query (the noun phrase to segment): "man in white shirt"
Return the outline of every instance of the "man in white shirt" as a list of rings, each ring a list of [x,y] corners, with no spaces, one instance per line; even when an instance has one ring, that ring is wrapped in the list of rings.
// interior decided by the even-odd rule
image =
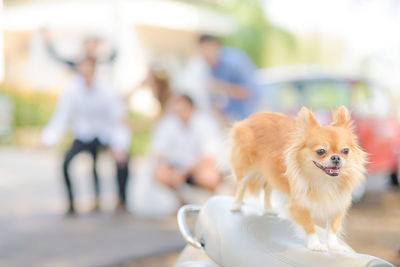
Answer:
[[[213,119],[205,115],[195,111],[191,98],[185,95],[174,96],[171,102],[171,114],[166,115],[160,122],[153,135],[152,148],[152,152],[156,158],[155,175],[155,179],[173,189],[178,189],[185,182],[213,191],[220,181],[220,174],[216,168],[215,161],[217,155],[220,151],[221,145],[221,136],[218,127]]]
[[[68,127],[72,125],[72,132],[75,139],[70,149],[66,154],[63,165],[63,173],[68,193],[69,203],[68,213],[71,214],[75,213],[73,191],[69,171],[69,166],[72,159],[80,152],[87,151],[92,155],[94,164],[93,169],[95,191],[96,197],[94,209],[99,209],[99,184],[96,166],[97,152],[100,147],[109,147],[117,164],[117,176],[119,192],[119,208],[124,208],[126,203],[126,186],[128,179],[128,151],[131,139],[131,134],[129,129],[125,124],[125,105],[112,89],[108,83],[102,82],[94,77],[96,63],[94,59],[87,58],[76,65],[77,72],[71,79],[64,94],[59,99],[53,116],[48,124],[43,131],[41,136],[42,142],[45,146],[52,146],[56,144],[64,134]]]

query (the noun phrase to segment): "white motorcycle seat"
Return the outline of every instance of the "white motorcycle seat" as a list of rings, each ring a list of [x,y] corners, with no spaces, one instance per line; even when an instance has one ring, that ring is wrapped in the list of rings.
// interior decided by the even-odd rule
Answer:
[[[250,205],[244,205],[241,212],[235,212],[229,211],[234,198],[223,196],[217,196],[209,199],[201,209],[194,232],[194,238],[201,243],[207,255],[217,264],[224,267],[264,267],[268,266],[277,267],[338,267],[381,267],[393,265],[381,259],[369,255],[359,254],[355,252],[315,252],[307,249],[305,239],[300,238],[293,227],[293,223],[288,220],[280,218],[272,214],[262,214]]]

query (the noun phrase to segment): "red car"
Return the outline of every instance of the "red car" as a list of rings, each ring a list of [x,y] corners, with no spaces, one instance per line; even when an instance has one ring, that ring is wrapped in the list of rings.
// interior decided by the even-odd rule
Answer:
[[[351,112],[356,134],[358,135],[360,144],[369,155],[367,168],[369,174],[383,173],[390,174],[393,183],[398,184],[397,174],[399,165],[400,137],[400,125],[397,118],[396,104],[387,89],[363,78],[329,72],[325,72],[313,67],[286,67],[260,70],[257,77],[261,87],[259,99],[259,109],[284,113],[294,117],[302,105],[312,109],[321,124],[328,124],[331,119],[331,110],[341,105],[345,105]]]

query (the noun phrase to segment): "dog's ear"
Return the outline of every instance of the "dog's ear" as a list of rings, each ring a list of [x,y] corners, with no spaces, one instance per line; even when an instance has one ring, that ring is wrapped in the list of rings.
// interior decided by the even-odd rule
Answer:
[[[302,107],[298,114],[297,122],[297,126],[299,129],[303,129],[305,130],[311,127],[319,126],[319,125],[316,119],[310,110],[305,107]]]
[[[350,126],[350,116],[348,111],[346,107],[342,106],[340,106],[337,110],[333,112],[333,121],[331,124],[331,126],[337,126],[346,127]]]

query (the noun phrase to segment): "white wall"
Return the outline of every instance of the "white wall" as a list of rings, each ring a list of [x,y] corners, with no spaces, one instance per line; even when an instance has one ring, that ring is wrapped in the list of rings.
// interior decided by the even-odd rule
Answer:
[[[79,55],[81,41],[87,33],[102,37],[106,42],[106,47],[117,47],[118,57],[112,68],[101,72],[105,74],[113,73],[113,79],[121,91],[129,91],[143,79],[148,66],[151,62],[151,48],[143,47],[135,29],[135,25],[145,25],[168,29],[195,32],[207,32],[219,35],[223,35],[233,32],[236,27],[235,22],[226,14],[210,11],[205,8],[181,2],[161,0],[136,1],[132,0],[116,0],[112,1],[94,0],[64,0],[60,1],[32,1],[32,3],[16,4],[7,4],[4,8],[3,18],[4,22],[3,27],[6,32],[24,31],[33,33],[29,48],[28,65],[17,74],[22,78],[17,81],[22,81],[37,89],[47,90],[61,87],[67,77],[64,69],[50,58],[43,43],[43,39],[38,30],[45,25],[50,31],[58,51],[63,55],[69,55],[73,58]],[[162,61],[158,57],[157,62]]]
[[[3,16],[2,12],[3,8],[2,0],[0,0],[0,83],[3,81],[4,77],[4,56],[3,39],[3,22],[2,20]]]

